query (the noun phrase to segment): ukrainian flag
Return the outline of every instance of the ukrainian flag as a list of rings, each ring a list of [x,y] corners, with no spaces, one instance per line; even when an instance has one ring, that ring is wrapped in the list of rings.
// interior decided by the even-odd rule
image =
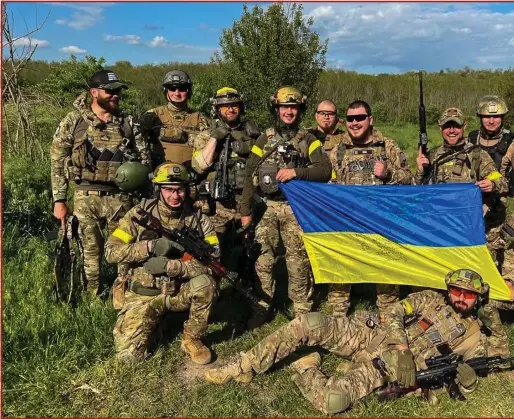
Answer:
[[[443,184],[424,186],[412,186],[408,185],[366,186],[341,185],[302,181],[291,181],[280,186],[286,196],[303,231],[303,239],[312,267],[316,283],[374,283],[401,284],[445,289],[445,276],[449,271],[461,268],[468,268],[477,271],[489,285],[491,298],[506,300],[510,299],[510,294],[486,247],[485,230],[480,189],[472,184]]]

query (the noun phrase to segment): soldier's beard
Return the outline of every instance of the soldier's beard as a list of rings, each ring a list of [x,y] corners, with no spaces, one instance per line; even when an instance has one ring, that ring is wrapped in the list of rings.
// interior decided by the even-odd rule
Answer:
[[[116,101],[115,105],[114,103],[109,101],[109,99],[101,97],[97,97],[97,104],[103,109],[108,112],[112,114],[117,114],[119,105]]]
[[[474,313],[477,302],[475,302],[472,306],[468,306],[467,304],[460,302],[454,302],[450,300],[449,302],[453,309],[463,317],[466,317]]]

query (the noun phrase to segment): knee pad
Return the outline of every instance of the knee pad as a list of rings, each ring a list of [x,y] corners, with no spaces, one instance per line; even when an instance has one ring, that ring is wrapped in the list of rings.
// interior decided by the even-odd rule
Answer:
[[[210,276],[206,274],[202,274],[191,279],[190,282],[191,291],[196,292],[211,286],[214,287],[214,285],[213,281]]]
[[[310,312],[301,316],[302,318],[302,323],[306,324],[307,328],[307,330],[314,330],[324,326],[325,322],[325,315],[319,312]]]
[[[345,410],[349,407],[351,402],[349,394],[345,390],[340,390],[336,391],[332,390],[327,393],[325,404],[325,409],[327,414],[333,414],[341,412]]]

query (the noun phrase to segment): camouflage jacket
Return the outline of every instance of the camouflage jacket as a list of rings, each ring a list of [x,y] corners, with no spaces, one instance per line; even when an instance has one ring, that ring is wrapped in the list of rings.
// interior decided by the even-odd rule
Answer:
[[[328,155],[338,144],[342,142],[345,135],[345,132],[340,128],[338,123],[335,130],[330,134],[326,135],[322,142],[325,150]],[[318,138],[317,133],[319,131],[317,125],[316,127],[310,128],[309,131]]]
[[[362,145],[353,143],[350,137],[347,133],[343,133],[341,141],[337,146],[333,148],[329,155],[333,170],[332,177],[332,182],[342,184],[364,185],[385,184],[410,184],[412,176],[404,154],[393,140],[384,136],[379,130],[374,129],[369,143]],[[378,160],[382,160],[387,161],[388,169],[387,178],[383,180],[375,177],[373,173],[374,164]]]
[[[267,165],[279,169],[286,168],[295,170],[296,179],[321,182],[326,182],[330,180],[331,170],[330,162],[320,140],[310,133],[302,129],[282,130],[274,128],[268,128],[265,133],[258,137],[252,148],[250,157],[247,162],[240,210],[242,216],[251,215],[250,202],[255,191],[262,193],[262,185],[254,186],[254,176],[257,169],[262,169]],[[264,161],[260,161],[266,153],[275,148],[275,151]],[[269,177],[277,175],[270,172]],[[293,152],[297,157],[291,158]]]
[[[493,161],[488,153],[478,148],[473,149],[470,151],[457,154],[449,160],[440,164],[439,162],[465,147],[468,143],[467,138],[460,144],[452,147],[444,145],[430,151],[430,160],[432,168],[436,172],[432,174],[437,183],[463,183],[474,182],[485,179],[491,180],[494,185],[493,191],[501,195],[508,192],[508,185],[505,179],[497,170]],[[418,171],[414,177],[414,184],[422,184],[424,180],[423,173]],[[478,164],[475,159],[479,159]]]
[[[418,368],[426,368],[425,360],[429,357],[435,355],[440,355],[437,346],[446,343],[451,351],[463,356],[464,360],[487,355],[487,338],[483,331],[483,325],[479,319],[474,316],[463,317],[450,306],[442,294],[431,290],[425,290],[411,295],[392,306],[385,315],[383,323],[387,331],[388,341],[397,344],[407,344],[414,355]]]
[[[89,105],[86,103],[87,93],[83,93],[75,100],[73,104],[76,109],[66,115],[59,125],[54,135],[51,147],[51,176],[52,192],[54,201],[62,201],[66,200],[68,187],[68,182],[65,164],[65,160],[71,156],[74,144],[77,140],[75,130],[82,119],[87,123],[88,129],[83,135],[93,134],[91,138],[96,138],[107,139],[100,144],[94,144],[101,152],[103,148],[114,149],[120,146],[122,137],[119,132],[123,129],[125,119],[127,119],[132,131],[130,139],[137,150],[142,163],[145,164],[150,164],[148,146],[140,134],[138,127],[133,122],[131,116],[122,115],[116,116],[112,116],[112,119],[106,122],[99,119],[92,111]],[[114,141],[108,142],[109,137],[113,137]]]
[[[141,218],[137,212],[141,207],[159,219],[162,225],[167,228],[172,229],[186,225],[198,230],[206,241],[215,246],[219,243],[211,220],[198,209],[194,207],[191,201],[185,201],[183,210],[178,213],[170,210],[160,199],[155,198],[151,200],[145,200],[131,209],[120,221],[118,227],[107,240],[105,252],[106,258],[109,263],[121,263],[128,264],[128,275],[133,279],[137,280],[144,286],[151,287],[155,285],[155,278],[143,268],[144,262],[153,256],[148,251],[149,241],[158,238],[156,234],[145,229],[134,221],[132,217]],[[177,278],[190,279],[204,273],[210,274],[210,269],[194,259],[181,262],[181,272]],[[184,255],[177,255],[175,259],[179,259]]]

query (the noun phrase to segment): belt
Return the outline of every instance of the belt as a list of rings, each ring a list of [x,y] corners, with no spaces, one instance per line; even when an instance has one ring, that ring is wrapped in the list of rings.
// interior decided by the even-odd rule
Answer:
[[[91,195],[100,196],[98,197],[105,196],[109,196],[121,193],[118,191],[111,191],[91,190],[82,190],[87,196]]]

